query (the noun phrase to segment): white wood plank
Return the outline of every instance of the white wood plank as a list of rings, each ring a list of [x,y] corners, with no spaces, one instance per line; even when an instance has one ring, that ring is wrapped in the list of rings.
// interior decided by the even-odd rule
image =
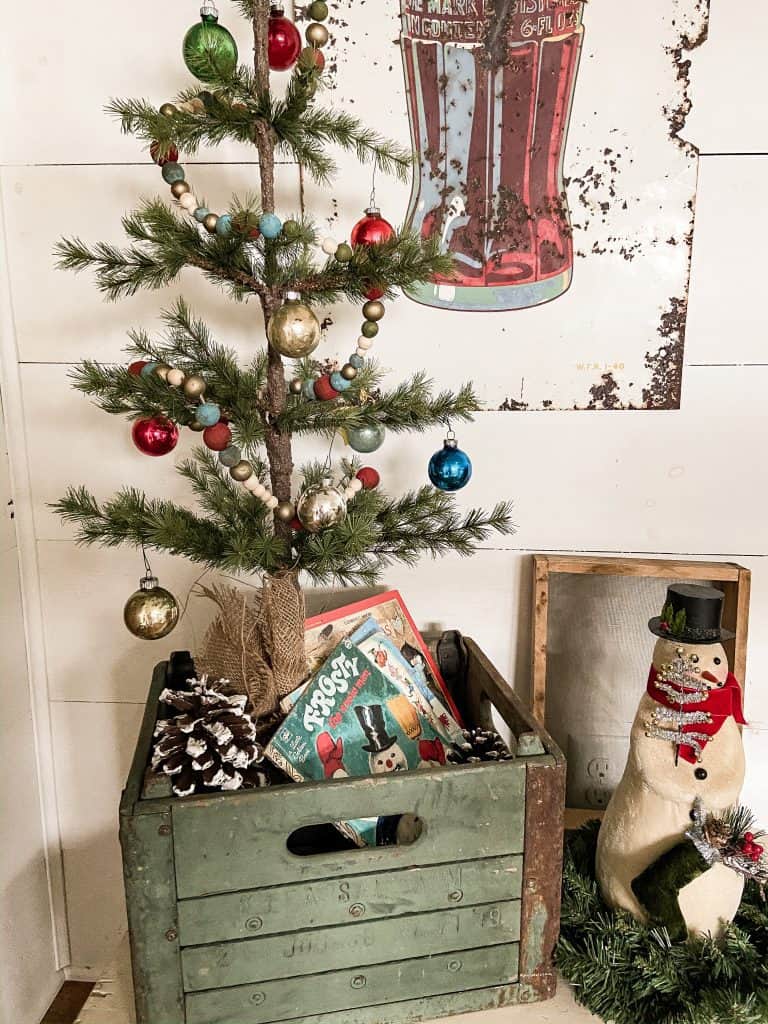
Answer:
[[[120,127],[103,112],[110,97],[144,97],[159,106],[179,91],[195,83],[182,61],[181,48],[185,31],[198,20],[199,4],[125,5],[116,0],[83,0],[76,11],[65,5],[47,5],[43,16],[31,5],[21,5],[14,12],[13,31],[4,32],[0,45],[0,100],[3,119],[3,162],[12,164],[141,162],[141,143],[120,133]],[[253,44],[250,26],[229,3],[220,3],[220,21],[235,35],[241,63],[249,63]],[[229,142],[216,149],[218,160],[253,159],[253,148]],[[274,76],[277,91],[287,76]]]
[[[126,927],[118,833],[118,803],[133,751],[142,713],[140,705],[101,703],[52,702],[54,744],[72,953],[71,976],[98,978],[111,957],[118,939]],[[98,668],[84,660],[82,666],[83,673],[98,672]]]
[[[15,547],[17,542],[13,518],[13,500],[7,449],[7,435],[3,413],[2,396],[0,393],[0,554],[5,552]]]
[[[74,361],[86,356],[106,361],[120,359],[129,327],[158,328],[158,314],[182,294],[214,330],[225,326],[240,339],[245,353],[252,332],[263,329],[260,309],[256,300],[238,305],[200,275],[187,269],[171,287],[155,292],[144,292],[115,304],[103,301],[89,272],[77,274],[56,270],[53,249],[59,238],[78,236],[89,242],[127,243],[119,221],[123,214],[137,207],[141,198],[157,196],[170,201],[170,193],[156,168],[148,163],[137,166],[87,167],[10,167],[1,171],[8,237],[8,256],[20,361]],[[200,199],[206,199],[211,209],[225,210],[234,192],[242,197],[253,192],[259,182],[255,165],[198,165],[190,169],[189,179]],[[281,210],[296,212],[299,204],[298,171],[295,165],[281,165],[278,174],[278,202]]]
[[[768,88],[768,69],[764,57],[763,46],[768,33],[768,8],[754,0],[713,0],[710,9],[710,28],[707,43],[698,51],[692,73],[691,96],[694,105],[689,116],[687,136],[697,144],[703,153],[765,153],[768,149],[768,121],[765,114],[764,97]]]
[[[701,160],[694,236],[686,347],[687,363],[768,363],[765,345],[768,314],[764,300],[764,239],[768,226],[768,212],[764,203],[757,200],[768,174],[768,156],[742,156],[738,157],[705,157]]]

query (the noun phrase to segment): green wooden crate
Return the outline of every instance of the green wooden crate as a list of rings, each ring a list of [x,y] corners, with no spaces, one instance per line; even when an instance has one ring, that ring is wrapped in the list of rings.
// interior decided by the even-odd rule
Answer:
[[[398,1024],[550,997],[556,984],[550,956],[558,931],[565,762],[561,753],[473,641],[465,638],[466,672],[458,694],[473,724],[490,727],[493,704],[516,736],[535,734],[533,747],[544,751],[510,761],[249,791],[171,798],[147,769],[159,694],[165,684],[167,663],[157,665],[131,770],[121,802],[120,822],[138,1024],[339,1024]],[[418,815],[425,827],[413,845],[346,850],[303,856],[290,852],[285,842],[294,830],[324,822],[407,812]]]

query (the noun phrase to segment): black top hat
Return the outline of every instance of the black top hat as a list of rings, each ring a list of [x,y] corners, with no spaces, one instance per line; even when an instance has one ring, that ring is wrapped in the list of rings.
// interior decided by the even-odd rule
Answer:
[[[736,634],[720,626],[724,594],[715,588],[698,584],[675,584],[668,587],[665,605],[660,615],[649,620],[649,629],[657,636],[686,643],[701,644],[717,643],[733,638]]]
[[[370,753],[377,753],[385,751],[397,743],[397,737],[389,736],[386,729],[383,707],[379,705],[356,705],[355,711],[361,726],[369,742],[361,748]]]

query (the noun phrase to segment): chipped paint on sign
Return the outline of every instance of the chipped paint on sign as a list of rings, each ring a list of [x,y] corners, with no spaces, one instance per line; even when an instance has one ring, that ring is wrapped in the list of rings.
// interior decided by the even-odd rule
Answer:
[[[330,22],[334,105],[346,106],[384,135],[409,143],[420,156],[413,187],[376,177],[377,201],[391,223],[409,220],[424,231],[439,233],[448,248],[460,255],[465,281],[431,286],[415,297],[429,306],[400,299],[390,307],[382,338],[389,366],[412,367],[414,342],[419,344],[419,365],[442,384],[471,374],[487,408],[507,411],[564,410],[676,409],[680,399],[699,152],[684,132],[691,105],[689,90],[695,51],[707,40],[707,0],[647,0],[642,17],[628,24],[624,8],[604,0],[396,0],[339,0]],[[519,88],[540,38],[559,52],[548,135],[550,143],[541,173],[551,184],[539,203],[508,184],[510,158],[495,128],[511,119],[526,125],[528,172],[538,149],[529,144],[536,126]],[[306,208],[323,213],[334,236],[347,232],[368,203],[371,178],[343,156],[335,195],[306,182]],[[333,313],[339,327],[356,330],[354,311]],[[525,238],[550,240],[525,262]],[[478,139],[477,109],[488,112],[484,138]],[[539,112],[548,113],[546,97],[531,89]],[[519,286],[507,276],[527,274]],[[488,281],[495,271],[505,280]]]

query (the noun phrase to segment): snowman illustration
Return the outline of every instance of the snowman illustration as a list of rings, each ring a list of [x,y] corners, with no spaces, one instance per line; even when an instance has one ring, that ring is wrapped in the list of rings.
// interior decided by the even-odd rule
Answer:
[[[361,746],[369,755],[369,769],[372,774],[378,774],[408,770],[407,758],[396,737],[388,734],[382,705],[356,705],[355,710],[360,726],[369,742]]]
[[[735,636],[720,625],[724,595],[712,587],[688,584],[670,585],[662,614],[650,620],[649,628],[657,637],[646,692],[641,697],[630,735],[630,750],[623,776],[608,806],[598,836],[596,874],[604,898],[609,905],[630,911],[637,919],[665,925],[673,938],[707,934],[717,937],[736,914],[741,900],[744,877],[723,863],[702,864],[685,833],[701,814],[722,812],[737,803],[744,777],[744,754],[739,724],[744,724],[739,683],[730,672],[722,642]]]

